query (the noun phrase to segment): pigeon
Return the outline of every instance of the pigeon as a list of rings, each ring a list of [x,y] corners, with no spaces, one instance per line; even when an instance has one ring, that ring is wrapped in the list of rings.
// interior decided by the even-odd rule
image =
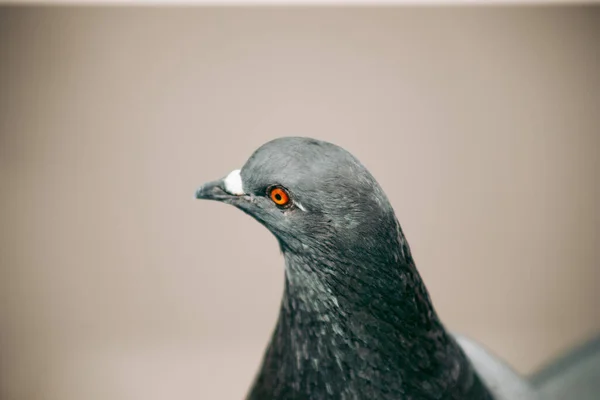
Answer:
[[[265,226],[277,238],[285,263],[284,291],[277,322],[255,378],[247,394],[246,400],[279,399],[343,399],[416,400],[445,399],[475,400],[531,398],[527,383],[502,364],[493,364],[493,357],[474,342],[450,333],[437,314],[425,285],[416,267],[410,248],[388,198],[373,176],[352,154],[335,144],[307,137],[281,137],[265,143],[254,152],[240,170],[234,170],[225,177],[205,184],[196,191],[196,198],[214,200],[235,206]],[[488,376],[482,378],[475,365],[482,365]],[[506,385],[516,387],[516,391],[503,391]]]

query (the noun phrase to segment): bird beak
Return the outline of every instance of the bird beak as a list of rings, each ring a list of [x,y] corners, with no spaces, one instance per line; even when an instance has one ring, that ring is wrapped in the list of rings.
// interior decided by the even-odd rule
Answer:
[[[242,189],[242,182],[239,170],[234,170],[225,178],[206,183],[199,188],[196,192],[196,199],[204,199],[220,201],[227,201],[245,195],[244,191]]]
[[[219,179],[211,182],[206,183],[199,188],[196,192],[196,199],[204,199],[222,201],[234,196],[225,191],[224,187],[224,183],[223,179]]]

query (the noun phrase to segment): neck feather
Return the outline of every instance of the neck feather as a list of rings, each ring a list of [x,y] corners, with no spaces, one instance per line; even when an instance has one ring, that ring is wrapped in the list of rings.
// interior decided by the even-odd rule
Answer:
[[[451,335],[445,330],[432,305],[428,294],[408,252],[396,265],[354,265],[340,257],[321,257],[284,252],[286,263],[285,289],[277,325],[263,361],[263,366],[249,398],[259,398],[266,395],[276,398],[300,398],[308,393],[314,398],[320,387],[322,394],[333,395],[337,398],[396,398],[409,393],[419,398],[435,398],[440,392],[454,394],[459,398],[472,399],[485,399],[485,391],[463,353]],[[468,394],[478,392],[477,398]]]

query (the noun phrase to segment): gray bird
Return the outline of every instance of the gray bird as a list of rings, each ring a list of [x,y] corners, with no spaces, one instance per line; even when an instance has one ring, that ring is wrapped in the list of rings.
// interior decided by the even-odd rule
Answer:
[[[334,144],[303,137],[285,137],[268,142],[253,153],[241,170],[235,170],[226,177],[203,185],[196,193],[196,198],[216,200],[233,205],[253,217],[271,231],[278,241],[285,260],[285,289],[278,320],[258,373],[248,395],[248,400],[265,399],[420,399],[533,399],[534,395],[529,384],[475,342],[447,331],[435,311],[426,288],[416,268],[410,249],[390,202],[376,180],[354,156]]]

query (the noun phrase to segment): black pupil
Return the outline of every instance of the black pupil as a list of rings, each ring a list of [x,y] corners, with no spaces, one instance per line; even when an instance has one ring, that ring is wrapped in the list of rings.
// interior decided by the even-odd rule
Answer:
[[[281,195],[278,193],[276,193],[275,196],[276,200],[279,201],[282,199]]]

